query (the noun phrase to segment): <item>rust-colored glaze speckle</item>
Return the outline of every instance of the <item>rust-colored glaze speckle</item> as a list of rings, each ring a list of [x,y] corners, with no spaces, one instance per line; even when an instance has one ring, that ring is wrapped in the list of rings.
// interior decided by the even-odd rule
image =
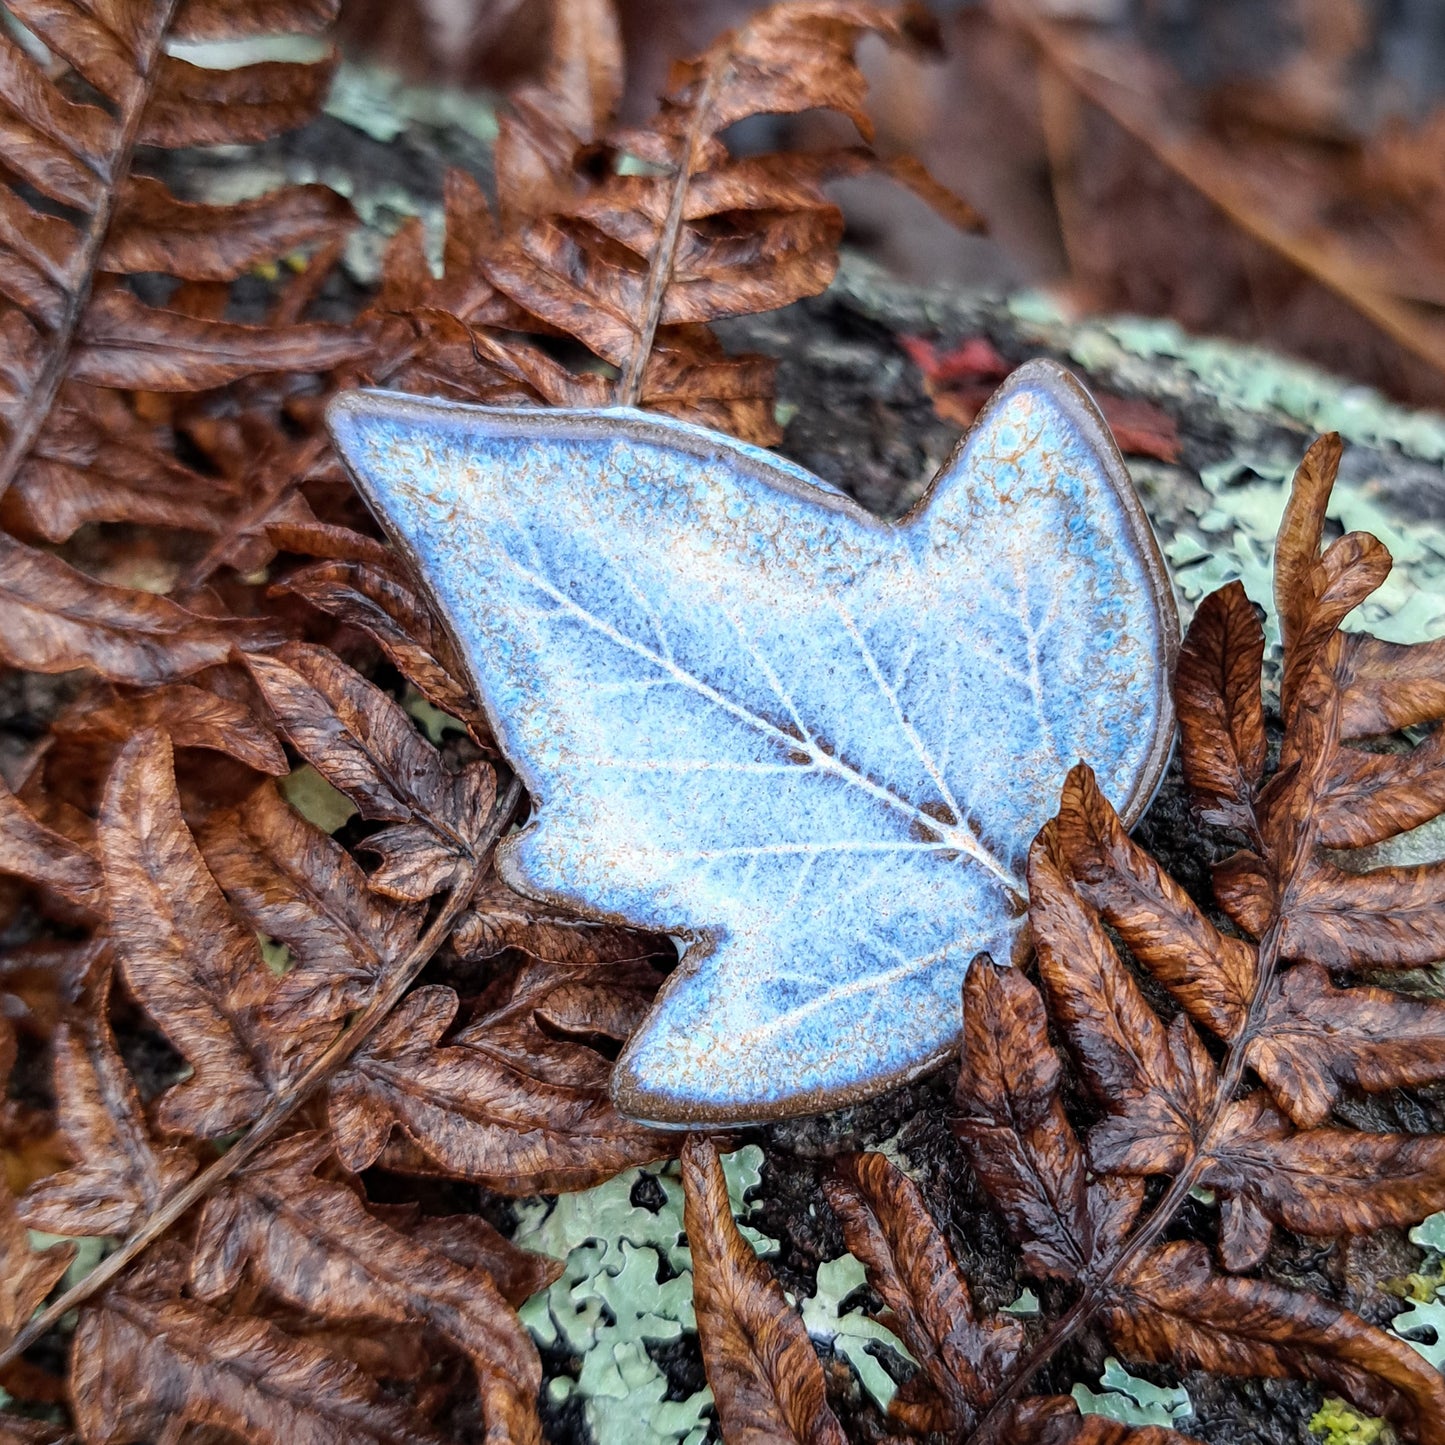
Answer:
[[[1058,366],[1036,361],[1010,377],[912,515],[896,525],[877,520],[807,472],[709,431],[637,412],[501,411],[379,393],[350,393],[332,405],[331,423],[340,451],[378,516],[410,557],[455,633],[502,746],[533,794],[534,821],[502,847],[500,869],[514,887],[589,915],[671,933],[687,941],[683,962],[616,1066],[613,1093],[624,1112],[652,1122],[684,1125],[762,1120],[850,1103],[922,1071],[954,1046],[962,975],[980,948],[1008,958],[1022,919],[1024,854],[1074,760],[1087,759],[1126,820],[1137,815],[1157,784],[1173,737],[1167,687],[1178,625],[1163,566],[1116,449],[1088,397]]]

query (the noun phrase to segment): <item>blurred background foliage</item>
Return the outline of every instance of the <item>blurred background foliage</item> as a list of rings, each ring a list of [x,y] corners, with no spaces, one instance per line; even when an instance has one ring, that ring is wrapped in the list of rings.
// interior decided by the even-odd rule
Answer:
[[[914,154],[988,217],[988,236],[962,236],[884,180],[840,183],[852,244],[904,278],[990,288],[1045,286],[1077,313],[1128,311],[1174,318],[1190,329],[1262,342],[1371,384],[1414,405],[1445,406],[1445,4],[1432,0],[933,0],[919,7],[940,42],[931,59],[873,49],[868,57],[881,148]],[[380,63],[415,81],[500,93],[535,76],[545,56],[551,9],[546,0],[345,0],[342,26],[351,57]],[[759,6],[748,0],[618,0],[629,64],[624,119],[646,115],[674,57],[693,53]],[[824,119],[810,116],[758,125],[744,144],[829,143]]]

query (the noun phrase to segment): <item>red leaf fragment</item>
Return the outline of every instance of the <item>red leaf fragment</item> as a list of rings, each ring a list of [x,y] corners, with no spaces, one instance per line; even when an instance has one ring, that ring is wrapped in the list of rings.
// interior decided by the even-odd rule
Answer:
[[[925,389],[939,418],[961,427],[970,427],[1000,382],[1016,365],[1003,357],[986,337],[970,337],[941,353],[933,342],[919,336],[901,335],[897,338],[901,348],[922,374]],[[1155,404],[1141,398],[1126,398],[1104,391],[1092,392],[1122,453],[1150,457],[1173,464],[1180,460],[1182,448],[1176,421]]]

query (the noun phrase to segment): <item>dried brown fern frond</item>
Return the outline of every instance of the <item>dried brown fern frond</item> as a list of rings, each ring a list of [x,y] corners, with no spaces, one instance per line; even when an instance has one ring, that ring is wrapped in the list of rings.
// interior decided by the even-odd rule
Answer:
[[[161,5],[131,0],[100,8],[18,1],[9,8],[20,29],[5,36],[0,51],[8,77],[0,132],[7,174],[0,188],[0,291],[7,304],[0,326],[6,361],[0,395],[0,492],[13,487],[3,519],[54,540],[81,519],[123,510],[112,493],[132,496],[138,518],[161,521],[177,485],[191,479],[137,418],[118,428],[112,399],[95,397],[94,388],[195,393],[263,373],[325,370],[364,352],[364,338],[344,328],[304,323],[258,328],[143,300],[128,279],[146,272],[223,287],[257,263],[334,239],[347,223],[345,204],[323,187],[289,188],[230,208],[187,203],[136,170],[139,148],[256,142],[303,123],[319,109],[334,61],[254,63],[229,70],[203,68],[168,52],[174,41],[323,31],[335,6],[304,0],[255,8],[196,0]]]
[[[154,574],[139,588],[108,585],[25,543],[66,541],[86,522],[126,522],[226,536],[300,457],[304,444],[282,435],[278,417],[290,389],[367,353],[367,337],[353,328],[304,321],[305,305],[350,223],[349,207],[323,186],[291,187],[232,206],[190,203],[144,172],[153,149],[260,141],[308,120],[319,108],[335,62],[323,45],[316,60],[208,68],[172,53],[178,43],[321,33],[336,7],[318,0],[243,6],[196,0],[161,4],[132,0],[99,6],[19,0],[8,8],[0,53],[6,84],[0,119],[0,521],[0,586],[9,618],[0,655],[11,665],[50,672],[84,665],[119,683],[148,684],[180,678],[224,659],[232,644],[262,645],[268,634],[192,615],[158,597]],[[283,289],[265,323],[242,323],[227,316],[231,284],[255,267],[295,253],[310,253],[312,274]],[[174,587],[178,563],[165,559],[163,591]],[[246,443],[217,448],[229,431]],[[210,614],[215,599],[200,597],[197,610]]]
[[[123,1237],[117,1253],[33,1320],[14,1319],[8,1360],[69,1308],[82,1306],[70,1387],[86,1439],[114,1439],[161,1414],[227,1428],[254,1410],[259,1438],[279,1440],[302,1421],[318,1440],[351,1440],[376,1381],[344,1337],[358,1317],[390,1321],[400,1331],[437,1330],[472,1370],[474,1393],[495,1439],[535,1440],[536,1353],[510,1306],[549,1281],[552,1267],[514,1250],[478,1221],[408,1224],[369,1203],[356,1176],[375,1161],[397,1174],[441,1175],[514,1193],[583,1186],[666,1152],[665,1138],[617,1118],[606,1095],[609,1061],[590,1044],[624,1037],[648,1006],[662,976],[646,957],[656,941],[620,931],[572,925],[565,951],[552,947],[561,922],[531,917],[515,894],[482,891],[493,845],[521,797],[515,782],[497,799],[493,769],[473,752],[448,764],[391,698],[318,645],[295,644],[247,659],[250,673],[209,677],[217,692],[181,686],[83,699],[70,722],[71,748],[95,750],[84,776],[106,774],[96,820],[51,800],[42,769],[5,806],[5,867],[32,882],[39,905],[90,929],[92,940],[52,1041],[58,1135],[72,1163],[33,1182],[17,1208],[31,1227]],[[279,771],[276,742],[255,706],[267,708],[287,742],[352,802],[365,822],[352,852],[293,808],[270,779],[219,804],[215,770],[183,783],[178,750],[200,743],[244,765],[243,775]],[[111,968],[188,1067],[146,1107],[116,1050],[108,1019]],[[439,984],[411,987],[467,907],[480,953],[516,945],[565,958],[495,967],[480,997]],[[17,1276],[38,1299],[64,1266],[26,1257]],[[188,1341],[135,1347],[136,1332],[185,1328]],[[425,1411],[390,1422],[384,1438],[425,1429]],[[199,1203],[206,1204],[196,1235],[174,1227]],[[210,1141],[241,1135],[218,1160]],[[203,1368],[213,1350],[228,1362],[222,1371]]]
[[[888,1422],[917,1435],[961,1437],[988,1408],[1023,1350],[1020,1322],[1001,1315],[976,1316],[967,1281],[909,1179],[880,1154],[846,1158],[826,1186],[828,1199],[842,1221],[848,1246],[866,1265],[869,1282],[885,1301],[885,1322],[899,1333],[922,1368],[896,1397]],[[693,1254],[695,1307],[709,1384],[715,1392],[723,1438],[728,1441],[786,1441],[793,1445],[841,1445],[847,1438],[825,1396],[825,1376],[801,1320],[768,1268],[741,1235],[729,1206],[726,1183],[713,1142],[695,1135],[682,1150],[687,1232]],[[1069,1396],[1013,1398],[996,1416],[999,1431],[989,1437],[1015,1445],[1195,1445],[1186,1436],[1154,1427],[1135,1428],[1096,1416],[1083,1417]]]
[[[0,663],[45,674],[85,669],[114,682],[138,685],[160,685],[224,663],[236,645],[259,647],[279,640],[282,634],[268,622],[201,614],[143,588],[108,585],[84,574],[56,556],[0,533],[0,603],[7,623],[0,631]]]
[[[422,257],[419,227],[403,232],[390,255],[378,310],[409,313],[422,341],[395,376],[401,383],[449,390],[480,378],[496,400],[561,405],[640,404],[767,444],[781,436],[773,416],[773,364],[763,357],[728,355],[707,326],[718,319],[773,309],[824,290],[836,270],[843,217],[822,188],[826,180],[868,168],[887,168],[963,226],[980,227],[977,215],[908,162],[884,162],[864,146],[821,153],[734,154],[724,132],[743,119],[825,108],[843,113],[867,141],[873,131],[864,106],[866,84],[852,57],[862,36],[872,33],[895,45],[925,45],[932,39],[912,12],[843,0],[811,0],[767,9],[675,70],[659,111],[644,127],[610,128],[619,79],[608,45],[596,41],[595,4],[563,5],[558,47],[546,85],[523,92],[502,121],[497,150],[498,220],[493,220],[476,188],[460,177],[448,185],[446,274],[433,282]],[[568,337],[592,354],[590,369],[562,365],[537,338]],[[599,362],[617,378],[596,374]]]
[[[91,1441],[162,1439],[196,1425],[267,1445],[293,1445],[298,1440],[362,1442],[366,1445],[443,1445],[444,1439],[414,1407],[389,1395],[372,1375],[342,1356],[258,1313],[214,1307],[187,1290],[187,1252],[179,1242],[166,1242],[82,1315],[76,1329],[71,1386],[74,1420],[81,1439]]]
[[[917,1186],[879,1153],[845,1157],[823,1185],[829,1205],[841,1221],[849,1250],[865,1264],[869,1277],[921,1371],[897,1396],[890,1412],[911,1430],[960,1432],[974,1424],[1018,1363],[1026,1344],[1023,1324],[1004,1314],[980,1315],[949,1244],[933,1222]]]
[[[1215,1373],[1308,1378],[1341,1392],[1371,1413],[1389,1417],[1407,1438],[1427,1445],[1440,1441],[1445,1380],[1409,1345],[1333,1302],[1271,1280],[1220,1271],[1203,1244],[1159,1238],[1177,1214],[1179,1178],[1203,1178],[1208,1156],[1200,1155],[1198,1175],[1184,1161],[1161,1202],[1141,1219],[1145,1174],[1173,1172],[1154,1152],[1174,1119],[1185,1033],[1149,1024],[1137,1008],[1137,985],[1130,979],[1119,1007],[1095,1016],[1099,1053],[1109,1040],[1141,1046],[1141,1071],[1153,1080],[1146,1096],[1131,1091],[1117,1103],[1139,1152],[1119,1168],[1095,1160],[1095,1133],[1082,1145],[1062,1105],[1060,1063],[1049,1043],[1043,998],[1022,974],[982,959],[970,974],[965,995],[966,1036],[959,1094],[963,1117],[959,1127],[977,1174],[1023,1248],[1023,1268],[1034,1277],[1061,1281],[1077,1290],[1073,1303],[1044,1332],[981,1415],[970,1438],[988,1442],[1007,1438],[1008,1412],[1035,1372],[1086,1322],[1097,1319],[1124,1358],[1205,1369]],[[1256,1162],[1240,1147],[1233,1163],[1255,1164],[1256,1179],[1288,1163],[1269,1156],[1270,1138],[1260,1137]],[[1100,1156],[1123,1130],[1111,1116],[1096,1131]],[[1197,1109],[1219,1098],[1202,1086],[1191,1097]]]
[[[1331,850],[1388,839],[1445,808],[1436,731],[1414,746],[1376,753],[1347,745],[1377,730],[1442,721],[1445,654],[1437,643],[1406,649],[1338,630],[1345,616],[1385,579],[1391,559],[1374,537],[1350,533],[1321,550],[1324,513],[1341,451],[1337,437],[1314,445],[1299,468],[1279,535],[1275,593],[1284,635],[1283,745],[1270,777],[1259,672],[1265,644],[1260,622],[1237,583],[1204,601],[1181,651],[1176,688],[1186,777],[1205,816],[1241,832],[1249,845],[1215,869],[1218,899],[1246,937],[1220,930],[1127,834],[1084,765],[1075,768],[1029,859],[1030,921],[1044,998],[1021,976],[977,963],[966,986],[961,1130],[978,1173],[1014,1230],[1030,1271],[1076,1285],[1077,1301],[1018,1370],[978,1426],[984,1438],[1000,1425],[1002,1404],[1083,1321],[1096,1317],[1126,1357],[1245,1374],[1298,1375],[1325,1382],[1422,1442],[1445,1442],[1445,1380],[1404,1343],[1337,1305],[1256,1276],[1277,1226],[1328,1239],[1411,1223],[1445,1206],[1445,1135],[1366,1131],[1333,1113],[1342,1093],[1428,1084],[1445,1078],[1445,1006],[1356,979],[1435,960],[1445,931],[1445,864],[1351,869]],[[1044,999],[1099,1115],[1081,1147],[1062,1108],[1058,1066],[1045,1033]],[[1161,1240],[1192,1188],[1211,1189],[1221,1203],[1216,1267],[1204,1245]],[[1117,951],[1110,929],[1181,1010],[1163,1019]],[[1156,1207],[1140,1217],[1146,1179],[1170,1181]]]
[[[338,528],[272,525],[267,530],[272,541],[284,550],[316,556],[328,549],[341,555],[292,570],[276,585],[275,594],[298,598],[341,624],[367,633],[397,670],[436,708],[450,716],[465,720],[473,739],[486,750],[496,752],[471,689],[458,680],[462,673],[452,642],[394,556],[370,538]]]

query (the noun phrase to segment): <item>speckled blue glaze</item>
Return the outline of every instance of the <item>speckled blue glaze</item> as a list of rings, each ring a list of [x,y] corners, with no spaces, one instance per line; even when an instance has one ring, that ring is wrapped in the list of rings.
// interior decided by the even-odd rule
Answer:
[[[1126,819],[1141,811],[1161,775],[1173,734],[1167,684],[1178,624],[1164,569],[1119,457],[1091,402],[1060,367],[1037,361],[1013,374],[908,519],[886,524],[798,467],[709,431],[638,412],[502,411],[366,391],[337,398],[329,419],[340,452],[381,522],[409,555],[455,634],[500,742],[534,797],[533,822],[502,845],[498,867],[514,888],[587,914],[668,932],[687,941],[683,962],[616,1066],[613,1093],[625,1113],[665,1125],[753,1121],[833,1107],[881,1090],[931,1066],[957,1041],[961,978],[979,949],[1009,957],[1023,916],[1025,853],[1073,761],[1086,758]]]

